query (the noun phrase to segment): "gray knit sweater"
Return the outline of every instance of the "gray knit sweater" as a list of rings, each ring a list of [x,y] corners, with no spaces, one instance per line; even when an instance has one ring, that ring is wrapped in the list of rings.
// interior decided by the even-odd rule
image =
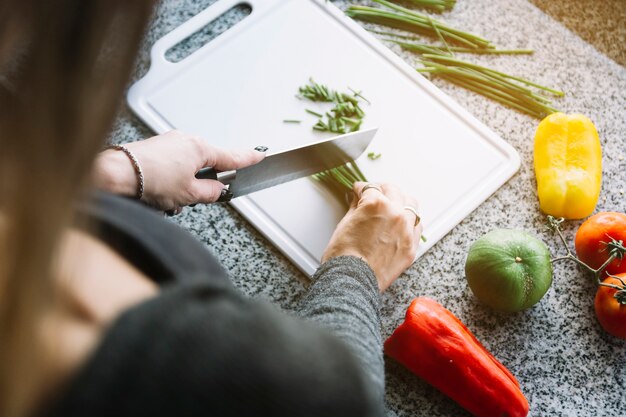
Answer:
[[[382,350],[380,311],[380,297],[376,277],[367,263],[357,257],[344,256],[331,259],[322,265],[315,274],[308,292],[305,297],[299,312],[302,317],[315,322],[330,330],[345,342],[358,359],[370,382],[370,386],[382,400],[384,393],[384,364]]]
[[[375,417],[382,416],[384,386],[377,283],[372,270],[361,260],[350,256],[333,259],[321,266],[301,304],[300,315],[306,319],[293,317],[264,302],[251,299],[238,292],[231,284],[227,274],[205,247],[184,231],[137,204],[112,196],[104,196],[83,210],[97,224],[97,236],[162,287],[159,295],[126,311],[109,328],[95,352],[51,402],[43,406],[37,417],[198,417],[202,416],[273,417]]]

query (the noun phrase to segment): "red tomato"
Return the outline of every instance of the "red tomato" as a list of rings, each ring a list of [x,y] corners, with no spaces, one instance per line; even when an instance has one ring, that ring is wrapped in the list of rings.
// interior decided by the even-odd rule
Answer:
[[[626,339],[626,294],[621,298],[621,302],[614,297],[618,290],[609,287],[599,286],[595,299],[595,311],[598,319],[603,328],[609,333],[619,338]],[[616,285],[623,288],[625,287],[618,279],[610,277],[604,280],[603,283]],[[626,273],[615,275],[623,280],[626,284]]]
[[[618,241],[621,240],[626,246],[626,214],[614,212],[601,212],[587,219],[580,227],[577,232],[575,240],[575,247],[578,258],[596,270],[609,258],[609,251],[607,248],[607,244],[612,238]],[[626,272],[626,257],[623,259],[616,259],[607,266],[606,272],[613,275]]]

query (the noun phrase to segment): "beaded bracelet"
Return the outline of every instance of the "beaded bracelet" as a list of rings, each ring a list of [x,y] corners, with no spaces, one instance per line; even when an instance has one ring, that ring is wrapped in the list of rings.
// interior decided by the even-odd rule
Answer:
[[[106,149],[110,149],[122,151],[130,160],[136,173],[138,182],[136,197],[139,201],[143,197],[144,191],[144,175],[138,160],[132,152],[126,147],[122,145],[111,145],[106,147]]]

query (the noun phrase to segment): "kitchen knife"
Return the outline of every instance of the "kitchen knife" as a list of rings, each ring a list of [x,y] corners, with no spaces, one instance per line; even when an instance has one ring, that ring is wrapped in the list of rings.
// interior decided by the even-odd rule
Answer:
[[[356,159],[364,152],[377,132],[377,128],[354,132],[300,147],[268,155],[259,163],[251,166],[235,170],[218,172],[212,168],[204,168],[197,172],[196,178],[217,180],[229,186],[234,198],[267,188],[334,168]]]

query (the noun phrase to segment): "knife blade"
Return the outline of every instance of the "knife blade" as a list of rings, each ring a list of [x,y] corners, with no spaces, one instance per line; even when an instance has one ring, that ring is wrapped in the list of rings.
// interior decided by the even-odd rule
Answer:
[[[212,168],[204,168],[197,172],[196,178],[217,180],[227,185],[235,198],[257,191],[337,167],[360,157],[369,145],[377,132],[377,128],[354,132],[304,146],[283,151],[268,155],[258,164],[236,170],[219,172]]]

